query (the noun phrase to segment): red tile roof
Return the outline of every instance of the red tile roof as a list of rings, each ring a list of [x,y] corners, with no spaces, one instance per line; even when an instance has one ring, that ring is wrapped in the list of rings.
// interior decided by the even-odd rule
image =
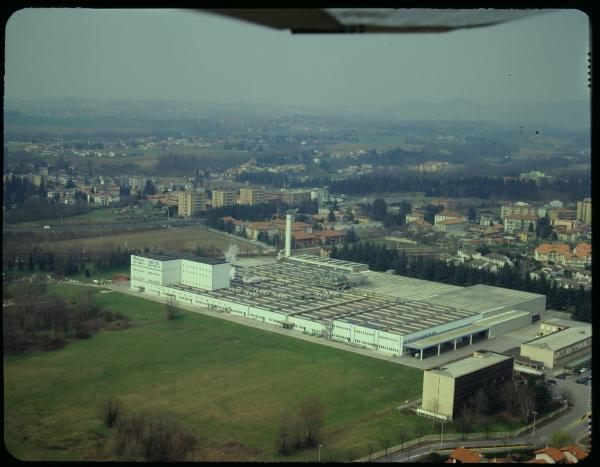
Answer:
[[[584,449],[577,445],[573,444],[562,448],[559,450],[563,451],[567,451],[574,455],[578,460],[582,460],[586,458],[588,456],[588,452],[584,450]]]
[[[342,230],[338,231],[334,230],[324,230],[322,231],[317,231],[313,232],[314,235],[318,237],[344,237],[346,234],[346,232]]]
[[[459,447],[452,452],[449,457],[458,461],[462,463],[480,463],[485,457],[480,453],[475,452],[469,449],[463,447]]]
[[[564,244],[549,244],[545,243],[540,245],[535,251],[541,254],[546,254],[554,252],[566,255],[570,253],[570,249],[568,245]]]
[[[317,237],[311,233],[303,232],[304,231],[293,232],[293,236],[295,240],[300,240],[317,239]]]
[[[534,452],[536,454],[546,454],[556,462],[565,460],[565,456],[564,455],[559,449],[552,447],[547,447],[545,448],[544,448]]]

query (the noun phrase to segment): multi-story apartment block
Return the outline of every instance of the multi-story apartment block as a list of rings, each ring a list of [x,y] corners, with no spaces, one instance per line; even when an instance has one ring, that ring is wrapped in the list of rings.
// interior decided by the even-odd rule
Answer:
[[[265,190],[257,188],[240,188],[240,199],[239,204],[244,205],[254,205],[266,202],[265,201]]]
[[[591,225],[592,215],[592,202],[591,198],[584,198],[584,200],[577,203],[577,209],[576,218],[580,221],[587,225]]]
[[[186,191],[180,191],[178,194],[178,215],[184,217],[190,217],[201,211],[205,208],[206,197],[204,192],[192,191],[191,189]]]
[[[212,190],[212,207],[215,208],[234,205],[236,204],[237,192],[234,190]]]

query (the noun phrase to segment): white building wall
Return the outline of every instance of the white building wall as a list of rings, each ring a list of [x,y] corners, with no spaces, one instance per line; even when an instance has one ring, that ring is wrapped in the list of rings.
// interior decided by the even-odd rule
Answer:
[[[407,344],[413,341],[427,337],[436,335],[445,332],[467,326],[480,319],[482,319],[482,315],[480,314],[447,323],[420,331],[414,333],[408,334],[404,336],[404,344]]]
[[[212,281],[213,269],[212,265],[183,259],[181,263],[181,284],[192,287],[207,290],[212,290]]]
[[[326,326],[322,323],[316,322],[310,320],[292,316],[289,317],[289,322],[294,324],[294,329],[308,334],[322,334],[325,330]]]
[[[182,260],[176,259],[178,260],[161,261],[161,285],[166,285],[177,284],[181,282],[181,266]]]
[[[491,337],[500,336],[526,327],[531,325],[531,316],[532,315],[528,314],[523,316],[513,318],[513,319],[490,326],[490,330],[489,332]]]
[[[222,288],[226,288],[230,287],[231,273],[231,269],[232,267],[230,263],[223,263],[212,266],[212,286],[211,290],[217,290]]]

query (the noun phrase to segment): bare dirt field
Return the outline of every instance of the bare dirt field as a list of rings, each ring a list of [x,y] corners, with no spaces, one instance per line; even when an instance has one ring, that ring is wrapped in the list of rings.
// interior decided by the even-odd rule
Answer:
[[[238,255],[243,256],[260,252],[259,247],[239,240],[233,239],[221,234],[207,230],[197,225],[192,226],[165,228],[135,232],[129,232],[107,235],[100,235],[92,237],[66,240],[43,242],[43,247],[65,250],[76,247],[88,251],[96,251],[110,247],[117,247],[139,249],[147,247],[151,249],[155,248],[169,250],[190,250],[199,247],[207,254],[217,254],[225,252],[233,242],[238,246]]]

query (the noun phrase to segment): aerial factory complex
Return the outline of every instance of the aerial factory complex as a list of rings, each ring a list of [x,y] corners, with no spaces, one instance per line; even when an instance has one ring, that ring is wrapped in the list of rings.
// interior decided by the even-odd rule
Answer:
[[[273,263],[247,267],[233,266],[228,261],[169,252],[141,254],[131,256],[131,288],[137,291],[172,298],[184,303],[194,304],[345,343],[370,349],[392,356],[413,356],[422,359],[514,331],[532,323],[532,316],[542,313],[545,308],[546,296],[485,285],[460,287],[384,273],[369,271],[368,265],[309,255],[291,256],[287,247],[285,255]]]

